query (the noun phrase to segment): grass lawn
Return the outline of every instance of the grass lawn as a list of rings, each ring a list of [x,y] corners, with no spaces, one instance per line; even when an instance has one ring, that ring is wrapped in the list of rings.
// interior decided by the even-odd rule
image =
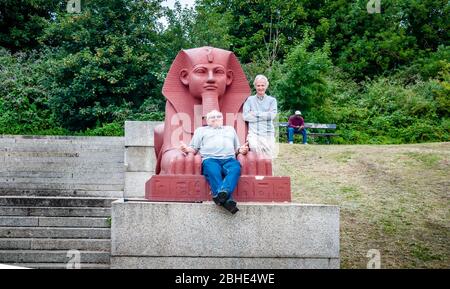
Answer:
[[[369,258],[365,256],[371,248],[381,251],[381,268],[450,268],[450,143],[431,143],[407,145],[320,145],[280,144],[280,153],[274,163],[274,175],[291,176],[293,202],[331,204],[340,206],[340,227],[341,268],[366,268]]]

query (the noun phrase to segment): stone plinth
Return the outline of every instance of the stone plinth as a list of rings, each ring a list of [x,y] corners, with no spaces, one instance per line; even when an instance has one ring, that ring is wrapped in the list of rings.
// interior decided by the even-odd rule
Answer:
[[[126,202],[120,200],[112,203],[112,253],[111,264],[112,268],[286,268],[339,268],[339,208],[335,206],[317,205],[307,205],[291,203],[237,203],[240,210],[235,216],[210,202],[200,203],[181,203],[136,201]]]
[[[208,201],[212,198],[209,185],[203,175],[155,175],[145,184],[145,199],[152,201],[168,201],[183,202],[181,201],[194,202]],[[239,178],[238,184],[233,194],[233,199],[239,202],[291,202],[291,194],[290,177],[270,176],[252,176],[244,175]]]
[[[124,157],[125,173],[124,198],[143,198],[145,193],[145,183],[155,172],[156,157],[154,147],[154,128],[163,122],[151,121],[125,121],[125,155]]]

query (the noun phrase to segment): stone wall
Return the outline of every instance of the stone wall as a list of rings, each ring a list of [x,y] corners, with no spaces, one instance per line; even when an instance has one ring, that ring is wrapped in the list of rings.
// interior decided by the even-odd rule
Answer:
[[[155,172],[156,161],[156,157],[154,149],[154,127],[162,123],[163,122],[143,121],[125,121],[125,177],[124,198],[144,198],[145,194],[145,184]]]
[[[124,183],[124,137],[87,137],[65,136],[14,136],[2,135],[0,139],[0,195],[61,196],[80,196],[123,197]]]
[[[0,136],[0,195],[27,195],[66,196],[95,196],[124,198],[143,198],[145,194],[145,183],[155,171],[156,158],[154,150],[153,130],[155,126],[163,122],[141,121],[125,121],[125,137],[88,137],[66,136],[14,136],[6,135]]]
[[[118,200],[112,204],[112,249],[111,268],[118,268],[250,268],[339,268],[339,208],[335,206],[319,205],[307,205],[291,203],[238,203],[240,210],[235,216],[210,202],[195,203],[143,202]]]

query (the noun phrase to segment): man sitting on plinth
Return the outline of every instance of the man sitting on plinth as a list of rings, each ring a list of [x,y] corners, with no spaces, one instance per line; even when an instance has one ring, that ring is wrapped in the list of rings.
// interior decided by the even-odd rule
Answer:
[[[223,126],[223,114],[215,109],[206,115],[207,126],[197,128],[194,133],[193,137],[189,146],[182,142],[180,148],[182,152],[195,154],[199,152],[202,159],[202,172],[210,186],[214,202],[218,205],[222,205],[234,215],[237,211],[236,202],[232,199],[232,194],[236,187],[241,173],[241,166],[235,155],[240,153],[244,155],[248,152],[248,146],[246,142],[243,146],[240,146],[238,137],[235,130],[232,126]]]

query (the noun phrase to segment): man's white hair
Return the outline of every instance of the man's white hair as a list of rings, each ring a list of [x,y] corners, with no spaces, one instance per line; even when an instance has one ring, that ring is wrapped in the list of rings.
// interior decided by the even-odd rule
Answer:
[[[270,87],[269,86],[269,82],[267,77],[261,74],[260,74],[256,76],[253,83],[255,87],[257,81],[262,80],[266,82],[266,88]]]
[[[208,119],[212,116],[218,115],[222,115],[223,116],[221,112],[216,110],[213,110],[209,112],[206,114],[206,119]]]

